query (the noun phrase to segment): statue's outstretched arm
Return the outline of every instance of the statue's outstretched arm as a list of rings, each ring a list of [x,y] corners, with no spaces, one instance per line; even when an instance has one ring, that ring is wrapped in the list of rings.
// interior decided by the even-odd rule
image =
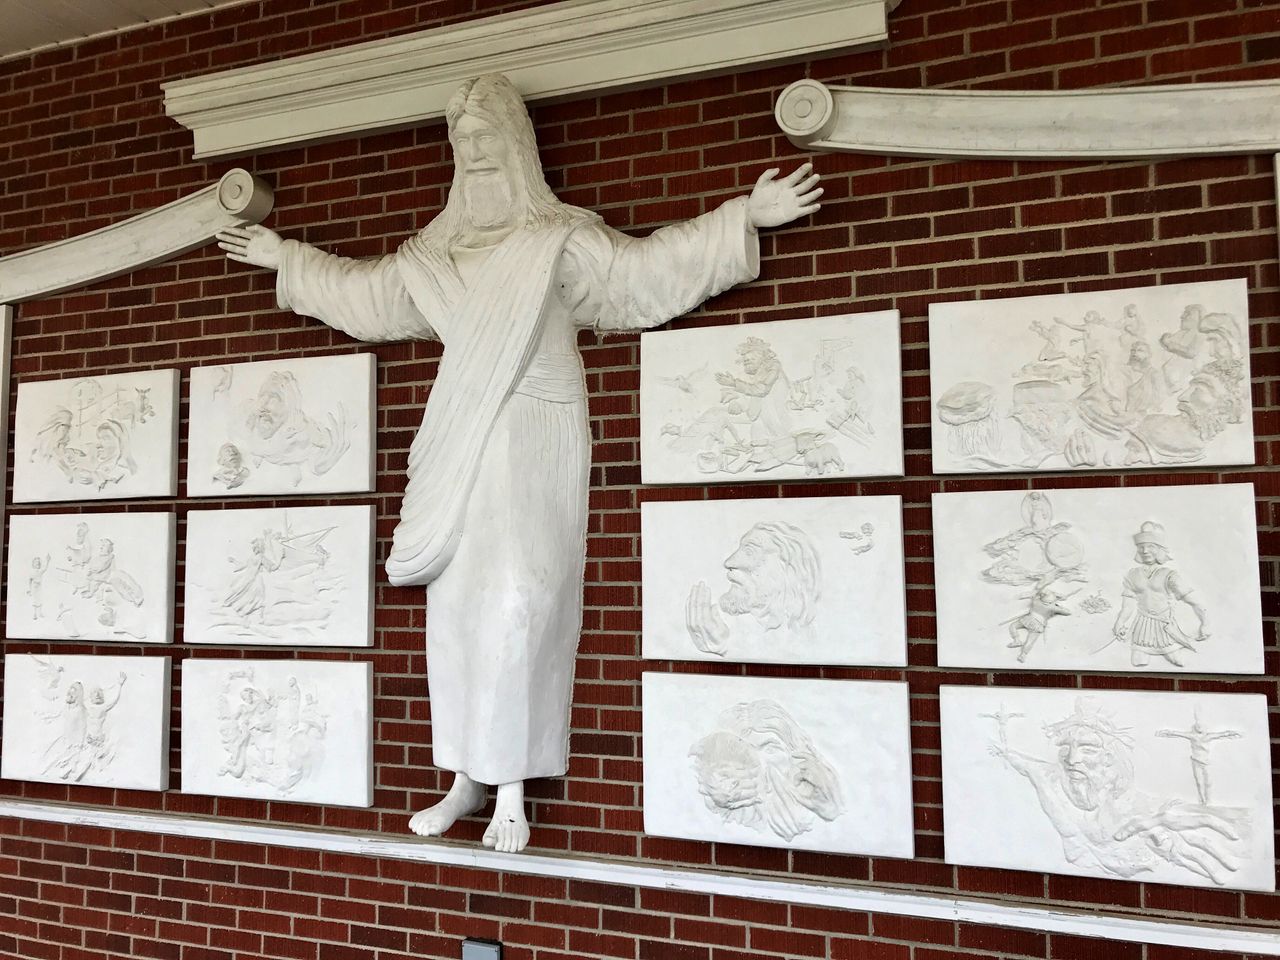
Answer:
[[[218,233],[219,246],[231,260],[277,271],[277,298],[280,308],[317,319],[359,340],[378,342],[435,338],[435,332],[411,300],[393,256],[369,260],[354,259],[328,254],[298,241],[284,240],[274,231],[259,225],[226,228]]]
[[[599,330],[632,330],[653,328],[691,311],[710,298],[759,275],[759,229],[778,226],[818,211],[822,191],[810,164],[805,163],[781,180],[775,167],[762,174],[749,196],[734,198],[708,214],[660,228],[645,238],[633,238],[605,228],[597,232],[600,243],[585,243],[587,260],[598,261],[585,271],[603,277],[604,288],[593,323]],[[602,242],[608,249],[595,250]]]

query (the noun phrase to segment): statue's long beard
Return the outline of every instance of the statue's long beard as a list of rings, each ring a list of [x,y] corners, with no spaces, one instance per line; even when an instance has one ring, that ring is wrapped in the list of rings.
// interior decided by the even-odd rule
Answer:
[[[737,584],[731,584],[730,588],[719,599],[718,604],[722,612],[732,616],[741,615],[753,612],[758,604],[757,592],[743,585]]]
[[[1099,790],[1093,783],[1087,780],[1075,780],[1067,778],[1065,786],[1069,799],[1079,809],[1089,811],[1096,810],[1099,805]]]
[[[472,226],[483,229],[498,227],[508,224],[511,220],[514,204],[512,189],[506,177],[500,176],[471,176],[464,181],[463,188],[467,212],[467,221]]]

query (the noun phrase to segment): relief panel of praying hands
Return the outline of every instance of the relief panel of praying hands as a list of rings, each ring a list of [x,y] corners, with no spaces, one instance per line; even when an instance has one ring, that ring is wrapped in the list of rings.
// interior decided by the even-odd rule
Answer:
[[[1266,698],[1257,695],[943,687],[940,693],[946,862],[1230,889],[1275,890]]]
[[[731,662],[904,665],[906,656],[905,604],[900,497],[864,496],[713,501],[647,502],[642,505],[643,656],[647,659],[720,660]]]
[[[497,785],[497,803],[484,843],[501,851],[523,850],[530,837],[522,796],[525,779],[563,775],[567,769],[568,709],[580,625],[590,444],[583,373],[576,345],[579,329],[634,330],[661,325],[759,273],[758,231],[816,213],[822,190],[808,163],[784,177],[776,168],[763,173],[749,195],[638,240],[609,229],[596,214],[558,201],[544,179],[531,122],[517,91],[505,77],[491,75],[464,83],[445,110],[455,174],[444,210],[392,255],[366,262],[337,257],[253,225],[219,233],[219,245],[233,261],[276,270],[278,303],[365,341],[441,340],[445,349],[409,458],[407,486],[386,569],[392,584],[427,587],[427,661],[435,762],[456,775],[448,795],[412,818],[410,828],[421,835],[439,835],[484,804],[488,785]]]

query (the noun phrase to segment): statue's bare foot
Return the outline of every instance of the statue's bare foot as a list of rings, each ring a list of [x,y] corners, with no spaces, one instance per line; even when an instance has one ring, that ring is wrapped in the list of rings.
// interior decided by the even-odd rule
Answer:
[[[464,774],[458,773],[451,788],[443,800],[415,814],[409,822],[409,829],[420,836],[438,836],[449,830],[458,819],[476,812],[485,804],[486,786],[473,781]]]
[[[523,783],[518,782],[499,786],[494,815],[483,837],[483,844],[498,852],[511,853],[522,851],[527,845],[530,838],[530,830],[524,809]]]

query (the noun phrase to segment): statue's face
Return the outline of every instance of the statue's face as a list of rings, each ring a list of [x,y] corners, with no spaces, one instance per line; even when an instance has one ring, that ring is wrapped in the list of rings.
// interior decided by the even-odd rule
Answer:
[[[465,178],[501,175],[507,171],[511,152],[509,142],[505,135],[486,120],[469,114],[464,114],[455,124],[453,135],[455,162],[459,164]]]
[[[452,133],[455,162],[459,170],[469,218],[475,227],[492,228],[510,224],[513,214],[513,149],[509,137],[486,119],[465,113],[455,124]]]
[[[783,588],[791,576],[778,551],[767,536],[758,530],[752,530],[743,536],[737,548],[724,562],[731,588],[719,599],[720,608],[729,615],[751,614],[766,625],[777,626],[784,620]]]
[[[1059,761],[1066,776],[1067,796],[1079,809],[1090,810],[1096,809],[1107,783],[1110,766],[1110,757],[1100,735],[1092,730],[1081,728],[1069,733],[1066,739],[1059,744]]]
[[[742,353],[740,360],[744,372],[749,376],[753,376],[759,373],[763,368],[765,364],[765,358],[762,352],[757,349],[752,349]]]
[[[760,802],[760,764],[754,750],[740,739],[726,732],[719,731],[704,738],[696,744],[691,752],[700,793],[714,806],[725,811],[751,806]]]
[[[288,417],[288,405],[283,395],[265,384],[259,394],[257,406],[255,410],[254,429],[258,436],[265,438],[273,437]]]

